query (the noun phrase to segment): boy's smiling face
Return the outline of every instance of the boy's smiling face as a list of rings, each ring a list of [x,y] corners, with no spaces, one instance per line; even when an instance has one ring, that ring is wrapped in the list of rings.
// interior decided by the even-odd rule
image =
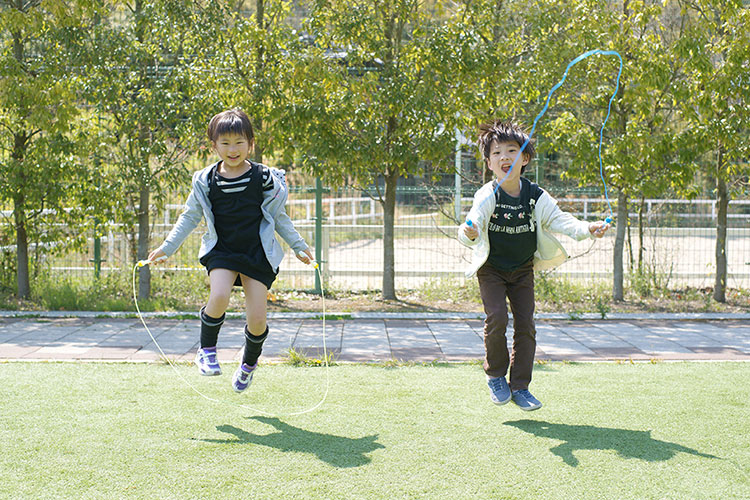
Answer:
[[[504,184],[508,182],[515,184],[520,177],[522,168],[529,163],[530,159],[529,155],[523,153],[522,157],[513,167],[511,172],[511,166],[518,155],[522,146],[514,141],[503,142],[493,141],[490,148],[489,158],[486,160],[488,168],[493,172],[500,182],[505,178]]]

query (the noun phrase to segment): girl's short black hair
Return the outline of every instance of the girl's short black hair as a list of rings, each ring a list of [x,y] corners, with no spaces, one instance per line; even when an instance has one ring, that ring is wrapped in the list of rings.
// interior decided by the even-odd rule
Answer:
[[[480,125],[477,145],[485,160],[489,158],[491,147],[493,142],[516,142],[521,147],[529,139],[529,135],[525,132],[521,126],[509,121],[503,121],[499,119]],[[523,151],[524,154],[529,156],[529,160],[533,159],[536,153],[533,139],[526,146]],[[527,168],[524,165],[522,172]]]
[[[219,113],[212,117],[209,123],[207,133],[210,141],[215,142],[221,135],[230,134],[242,135],[246,137],[249,143],[253,143],[254,134],[252,126],[249,118],[244,111],[238,108],[233,108]]]

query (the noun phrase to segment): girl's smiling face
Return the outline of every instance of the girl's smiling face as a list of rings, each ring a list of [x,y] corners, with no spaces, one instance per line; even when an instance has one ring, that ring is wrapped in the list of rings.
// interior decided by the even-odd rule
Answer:
[[[251,145],[246,136],[238,134],[221,134],[213,144],[214,149],[226,166],[231,169],[240,167],[244,167],[245,161],[249,154]]]
[[[509,182],[517,183],[520,177],[522,168],[530,162],[530,156],[523,152],[523,157],[516,162],[511,171],[511,166],[520,152],[521,146],[514,141],[503,142],[493,141],[490,148],[489,158],[486,160],[488,168],[493,172],[499,181],[506,179],[502,183]]]

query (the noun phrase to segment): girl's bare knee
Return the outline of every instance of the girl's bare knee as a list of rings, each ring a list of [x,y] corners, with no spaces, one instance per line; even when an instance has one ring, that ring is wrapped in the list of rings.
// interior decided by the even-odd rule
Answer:
[[[230,300],[230,294],[220,293],[216,293],[212,292],[209,297],[206,307],[207,314],[212,313],[210,312],[222,314],[227,308],[229,304]]]
[[[266,327],[266,321],[265,317],[261,318],[257,317],[248,317],[247,320],[248,330],[253,334],[257,335],[261,335],[265,331]]]

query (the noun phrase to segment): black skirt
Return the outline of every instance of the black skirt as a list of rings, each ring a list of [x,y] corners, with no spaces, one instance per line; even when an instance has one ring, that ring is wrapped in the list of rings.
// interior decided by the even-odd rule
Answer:
[[[270,289],[277,276],[268,263],[264,266],[245,258],[240,254],[227,253],[219,251],[215,248],[199,260],[205,266],[208,273],[217,268],[226,269],[236,271],[265,285],[267,289]],[[233,286],[240,286],[242,285],[240,276],[238,275]]]

